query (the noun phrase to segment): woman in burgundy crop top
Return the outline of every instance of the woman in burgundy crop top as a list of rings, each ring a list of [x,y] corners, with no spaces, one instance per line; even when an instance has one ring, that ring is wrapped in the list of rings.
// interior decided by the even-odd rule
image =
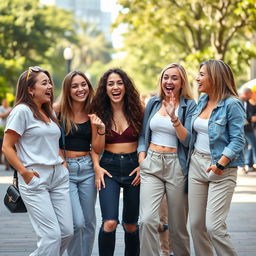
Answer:
[[[111,69],[104,73],[99,82],[93,102],[93,110],[101,119],[106,124],[105,148],[101,160],[98,154],[93,154],[93,159],[95,171],[96,186],[99,191],[99,196],[102,215],[102,225],[100,230],[98,239],[100,256],[110,256],[114,255],[115,243],[115,236],[116,228],[119,222],[118,217],[119,200],[120,196],[120,189],[123,188],[123,207],[122,222],[125,233],[125,255],[130,256],[139,256],[139,233],[138,229],[139,203],[139,189],[140,177],[137,153],[138,135],[142,126],[143,110],[139,95],[132,82],[125,72],[120,69]]]
[[[67,250],[69,256],[85,255],[90,256],[92,252],[95,235],[96,220],[95,215],[95,205],[97,192],[95,186],[94,172],[90,153],[91,148],[97,152],[102,152],[104,145],[104,137],[97,133],[105,133],[105,124],[94,114],[89,115],[89,111],[94,92],[91,84],[87,77],[82,72],[76,71],[71,71],[64,79],[61,94],[58,101],[54,107],[60,120],[63,132],[60,142],[60,146],[66,161],[67,166],[69,170],[69,188],[72,205],[74,228],[74,236],[69,245]],[[63,134],[65,134],[64,139]]]

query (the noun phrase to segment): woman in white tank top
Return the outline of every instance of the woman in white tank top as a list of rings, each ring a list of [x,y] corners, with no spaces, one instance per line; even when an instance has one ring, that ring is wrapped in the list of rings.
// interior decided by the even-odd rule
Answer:
[[[187,162],[187,148],[190,136],[188,129],[191,117],[196,105],[191,94],[185,70],[181,65],[174,63],[164,68],[160,76],[159,87],[159,97],[151,98],[148,103],[144,114],[143,129],[139,141],[138,151],[141,170],[140,213],[141,222],[140,227],[141,256],[160,256],[159,237],[157,233],[159,220],[159,209],[162,198],[166,193],[168,210],[168,222],[170,229],[170,235],[172,242],[174,255],[189,255],[189,235],[186,227],[188,206],[187,203],[187,194],[185,193],[186,179],[188,169]]]

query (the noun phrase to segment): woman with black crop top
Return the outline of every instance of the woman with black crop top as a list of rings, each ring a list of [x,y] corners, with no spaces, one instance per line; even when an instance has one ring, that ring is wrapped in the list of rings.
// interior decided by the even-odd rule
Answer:
[[[95,235],[96,220],[95,213],[96,190],[94,182],[94,172],[90,152],[92,147],[95,152],[102,152],[104,145],[104,137],[98,134],[105,133],[105,126],[101,120],[94,114],[88,115],[94,91],[91,84],[87,77],[82,72],[76,71],[71,71],[64,79],[61,94],[55,108],[58,116],[61,122],[63,133],[65,134],[64,138],[60,139],[60,146],[66,161],[67,166],[69,170],[70,195],[71,199],[74,225],[74,238],[70,243],[67,250],[69,256],[90,256],[92,252]]]
[[[99,233],[99,256],[113,256],[115,247],[115,234],[119,215],[118,210],[119,206],[120,188],[123,188],[123,207],[122,222],[125,233],[125,256],[139,256],[139,234],[138,230],[139,200],[139,188],[140,178],[137,155],[136,148],[137,150],[138,135],[141,129],[143,114],[143,109],[138,92],[135,88],[131,80],[123,70],[119,69],[109,69],[101,78],[99,82],[93,104],[93,109],[96,113],[106,125],[105,148],[104,152],[99,162],[99,155],[93,154],[96,182],[96,186],[99,191],[100,204],[102,215],[102,226]],[[103,137],[105,133],[101,133]]]

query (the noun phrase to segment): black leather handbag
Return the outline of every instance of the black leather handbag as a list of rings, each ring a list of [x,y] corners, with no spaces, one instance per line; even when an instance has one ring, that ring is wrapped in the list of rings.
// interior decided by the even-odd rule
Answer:
[[[8,210],[13,213],[20,213],[27,212],[26,206],[25,206],[20,194],[18,187],[18,181],[17,170],[14,169],[14,171],[13,184],[8,187],[7,190],[6,194],[4,198],[4,203]]]

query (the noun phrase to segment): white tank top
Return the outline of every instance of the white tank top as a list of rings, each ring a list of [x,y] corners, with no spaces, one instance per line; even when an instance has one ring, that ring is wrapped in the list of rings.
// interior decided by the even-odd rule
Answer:
[[[194,146],[196,150],[202,153],[209,154],[210,154],[209,136],[208,133],[208,123],[209,119],[205,119],[198,117],[197,117],[194,122],[193,127],[196,132],[197,132],[197,136],[196,141]]]
[[[169,116],[163,116],[161,115],[157,112],[152,118],[150,122],[150,128],[152,132],[151,142],[157,145],[170,147],[173,148],[177,148],[178,142],[178,141],[175,129],[173,126]],[[176,117],[178,112],[178,108],[176,108],[175,113]]]

